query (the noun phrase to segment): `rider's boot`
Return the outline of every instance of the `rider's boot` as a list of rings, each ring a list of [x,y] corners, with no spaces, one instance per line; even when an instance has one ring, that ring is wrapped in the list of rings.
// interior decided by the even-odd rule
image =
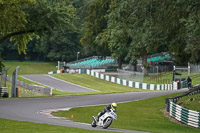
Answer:
[[[100,116],[101,118],[101,113],[102,112],[98,113],[97,120],[98,123]]]

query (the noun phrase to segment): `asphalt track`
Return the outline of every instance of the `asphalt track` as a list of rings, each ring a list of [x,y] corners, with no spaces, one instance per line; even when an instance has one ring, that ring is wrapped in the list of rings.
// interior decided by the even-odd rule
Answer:
[[[95,90],[84,87],[74,84],[68,82],[63,80],[58,79],[48,75],[22,75],[20,76],[29,80],[31,80],[38,83],[48,86],[48,87],[57,89],[61,91],[68,92],[93,92],[97,90]]]
[[[133,101],[151,98],[169,94],[174,93],[186,91],[186,90],[182,89],[184,90],[172,91],[161,91],[139,92],[125,93],[117,94],[95,95],[74,96],[62,97],[41,98],[37,98],[15,99],[0,99],[0,118],[8,119],[12,120],[27,121],[37,123],[43,123],[53,125],[81,128],[91,130],[95,130],[112,131],[116,132],[135,133],[145,133],[143,132],[134,131],[119,129],[115,129],[111,128],[105,129],[107,130],[97,127],[98,128],[93,128],[88,124],[81,123],[69,121],[69,120],[60,119],[53,117],[50,115],[51,111],[60,110],[66,110],[70,108],[86,106],[103,105],[105,105],[109,103],[116,102],[118,103],[123,102]],[[92,115],[96,115],[95,114],[91,114],[91,118],[85,118],[87,119],[91,119],[92,122]],[[72,86],[76,88],[78,86]],[[163,103],[164,105],[164,100]]]

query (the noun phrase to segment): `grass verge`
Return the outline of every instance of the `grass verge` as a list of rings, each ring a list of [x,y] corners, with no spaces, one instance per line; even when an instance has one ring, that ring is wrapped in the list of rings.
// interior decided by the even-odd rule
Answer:
[[[3,119],[0,118],[0,129],[1,133],[33,133],[94,133],[94,131],[82,129],[78,128],[68,127],[57,126],[45,124],[38,124],[30,122],[25,122],[13,120],[9,120]],[[106,131],[104,131],[95,131],[95,133],[102,133]],[[108,133],[113,133],[111,132],[110,132]]]
[[[52,71],[56,69],[56,66],[57,64],[53,62],[42,62],[44,63],[38,62],[40,63],[34,62],[4,62],[6,68],[10,68],[8,70],[8,75],[11,76],[12,76],[13,71],[15,70],[17,66],[21,66],[20,67],[18,71],[18,75],[34,74],[46,74],[50,71]]]
[[[49,87],[42,84],[37,83],[27,79],[20,76],[18,76],[17,79],[26,83],[35,85],[42,86],[48,88],[49,88]]]
[[[165,72],[167,73],[152,74],[151,74],[144,76],[144,83],[157,84],[171,84],[172,80],[172,72]]]
[[[144,131],[148,132],[157,133],[199,133],[200,130],[190,127],[182,125],[172,122],[167,118],[163,115],[162,111],[165,107],[165,98],[167,97],[171,97],[176,95],[178,94],[170,94],[172,95],[163,96],[144,100],[118,104],[118,120],[114,122],[111,126],[111,127],[116,128],[132,130]],[[95,106],[91,107],[84,107],[74,108],[68,111],[63,111],[55,112],[52,114],[61,117],[65,117],[68,119],[85,123],[91,123],[93,114],[94,115],[98,115],[96,114],[101,111],[104,107],[105,106]],[[71,117],[72,113],[73,115],[73,120]]]
[[[150,74],[146,76],[144,76],[144,83],[157,84],[171,84],[172,82],[172,77],[173,73],[171,72],[168,72],[164,73],[159,73],[158,75],[154,74]],[[194,73],[190,73],[190,76],[192,80],[192,85],[200,84],[200,74]],[[185,71],[182,76],[182,78],[186,78],[187,80],[187,74]]]
[[[200,93],[198,94],[194,94],[196,95],[182,97],[178,102],[178,104],[188,109],[193,110],[200,112]]]
[[[101,92],[91,92],[86,94],[97,94],[114,93],[133,92],[139,92],[146,91],[148,90],[138,89],[134,88],[125,86],[110,82],[93,77],[85,74],[70,74],[64,73],[66,74],[55,74],[51,76],[53,76],[60,79],[82,86],[99,91]]]

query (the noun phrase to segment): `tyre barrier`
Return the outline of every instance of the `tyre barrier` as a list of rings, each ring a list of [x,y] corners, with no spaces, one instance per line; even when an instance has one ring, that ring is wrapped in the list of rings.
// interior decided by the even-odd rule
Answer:
[[[7,87],[1,87],[0,90],[0,98],[8,98],[8,96],[9,96]]]
[[[192,89],[188,91],[181,95],[174,97],[170,98],[166,98],[165,101],[166,107],[166,111],[170,113],[170,116],[174,118],[182,123],[193,127],[200,128],[200,112],[195,111],[191,110],[188,109],[176,104],[176,103],[181,97],[193,95],[199,93],[200,93],[200,85],[193,87]]]
[[[186,109],[187,108],[181,107],[182,106],[176,104],[171,101],[170,102],[170,116],[174,118],[182,123],[183,123],[187,125],[194,126],[192,127],[200,128],[200,112],[195,111]]]

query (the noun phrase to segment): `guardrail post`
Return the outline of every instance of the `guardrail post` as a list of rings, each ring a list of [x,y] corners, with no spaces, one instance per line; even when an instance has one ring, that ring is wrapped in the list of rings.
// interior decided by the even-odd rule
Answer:
[[[14,72],[13,73],[12,82],[12,86],[11,97],[16,97],[17,96],[16,91],[17,75],[17,73],[20,66],[17,66]]]
[[[165,109],[168,113],[169,112],[170,106],[169,98],[165,98]]]

